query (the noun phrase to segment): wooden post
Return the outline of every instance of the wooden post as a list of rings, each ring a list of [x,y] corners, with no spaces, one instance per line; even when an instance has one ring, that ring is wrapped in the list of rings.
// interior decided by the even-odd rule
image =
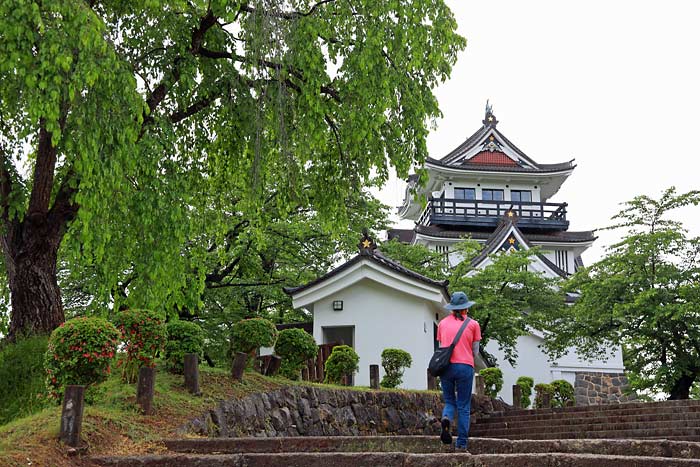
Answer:
[[[68,385],[65,389],[61,418],[59,439],[67,445],[72,447],[76,447],[80,444],[80,439],[84,402],[84,393],[85,387],[80,385]]]
[[[429,370],[427,370],[427,389],[430,390],[435,390],[437,389],[436,378],[431,374]]]
[[[137,386],[137,402],[145,415],[151,415],[153,412],[153,402],[155,386],[156,368],[141,367],[139,371]]]
[[[281,362],[281,357],[277,356],[271,356],[270,363],[267,368],[266,376],[275,376],[278,372],[280,368]]]
[[[184,372],[185,386],[189,392],[195,395],[201,395],[199,384],[198,357],[196,354],[185,354],[184,359]]]
[[[542,408],[551,408],[551,394],[547,392],[544,392],[541,394]]]
[[[323,382],[324,378],[324,363],[325,361],[323,355],[322,349],[320,346],[319,348],[316,359],[316,368],[317,366],[316,372],[317,378],[319,382]]]
[[[303,367],[301,370],[301,377],[302,381],[309,381],[309,371],[308,367]]]
[[[263,376],[267,374],[268,367],[271,361],[271,359],[269,355],[267,356],[261,357],[260,362],[260,372]]]
[[[370,385],[371,389],[379,389],[379,365],[375,364],[371,364],[369,367],[370,377]]]
[[[522,405],[522,390],[520,386],[516,384],[512,386],[513,402],[513,407],[517,409],[519,409],[523,408]]]
[[[237,352],[232,365],[232,378],[236,381],[241,381],[243,377],[244,372],[248,357],[246,353],[241,352]]]
[[[485,394],[485,385],[483,377],[480,375],[476,375],[475,379],[476,385],[476,394],[482,396],[486,395]]]

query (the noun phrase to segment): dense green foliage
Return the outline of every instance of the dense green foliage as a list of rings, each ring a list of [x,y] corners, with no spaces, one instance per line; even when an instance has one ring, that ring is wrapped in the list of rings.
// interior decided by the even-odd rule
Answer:
[[[531,403],[530,397],[532,394],[534,383],[534,379],[530,377],[526,376],[520,376],[516,381],[516,385],[520,386],[521,392],[521,408],[525,409],[529,407]]]
[[[239,321],[233,325],[233,333],[234,347],[236,351],[249,354],[254,352],[261,347],[273,347],[278,337],[278,333],[274,324],[269,320],[262,318],[252,318]]]
[[[380,245],[381,252],[388,257],[398,261],[404,266],[409,269],[430,278],[437,279],[447,278],[448,272],[448,263],[444,253],[434,251],[423,245],[419,244],[412,245],[400,242],[397,238],[392,240],[385,242]]]
[[[47,406],[45,378],[44,359],[49,339],[45,336],[38,336],[19,340],[15,343],[5,345],[0,351],[0,426],[14,419],[34,413]]]
[[[485,391],[488,396],[495,399],[497,397],[503,386],[503,376],[502,371],[498,368],[493,367],[491,368],[485,368],[479,371],[479,375],[481,375],[484,381]]]
[[[387,348],[382,351],[381,358],[382,367],[384,368],[385,374],[381,381],[380,386],[388,388],[397,388],[402,382],[404,371],[412,365],[412,356],[407,352],[400,349]]]
[[[539,383],[535,385],[536,398],[535,396],[535,408],[541,408],[545,407],[544,402],[544,396],[549,394],[550,404],[551,404],[554,394],[555,389],[551,384],[543,383]]]
[[[552,405],[555,407],[566,407],[575,403],[574,388],[568,381],[561,379],[555,380],[550,383],[553,388],[553,392]]]
[[[167,323],[166,328],[167,340],[165,344],[165,354],[166,366],[170,372],[180,374],[184,372],[184,356],[187,354],[196,354],[201,361],[204,343],[204,333],[201,327],[196,323],[189,321],[175,320]]]
[[[122,377],[125,382],[133,383],[137,380],[139,369],[144,366],[154,367],[156,358],[165,345],[166,337],[165,325],[162,318],[158,313],[149,310],[133,309],[118,312],[114,319],[114,323],[120,331],[124,345],[125,358],[118,362],[122,367]]]
[[[318,353],[318,347],[313,336],[302,329],[294,328],[281,330],[274,347],[276,354],[282,358],[279,374],[293,380],[299,379],[301,370],[304,366],[306,361],[315,357]]]
[[[111,372],[110,365],[114,357],[120,337],[120,333],[113,324],[101,318],[92,318],[85,317],[68,320],[53,331],[50,337],[44,359],[44,367],[46,371],[46,386],[51,397],[60,399],[65,385],[80,385],[89,386],[105,380]]]
[[[258,261],[257,252],[267,253],[268,226],[284,232],[289,217],[321,227],[313,233],[337,238],[346,227],[363,187],[380,185],[393,166],[401,177],[427,157],[426,140],[429,124],[440,115],[433,88],[447,78],[465,40],[457,34],[455,19],[443,0],[350,3],[333,0],[284,2],[197,2],[135,1],[72,2],[49,0],[36,3],[13,0],[0,4],[0,169],[3,182],[0,199],[3,228],[8,235],[26,225],[27,214],[46,223],[56,245],[62,245],[60,266],[67,271],[83,303],[163,309],[173,312],[202,312],[206,299],[221,305],[220,297],[202,297],[206,285],[220,285],[245,260]],[[255,306],[255,292],[238,297],[231,312],[250,317],[260,310],[241,307],[247,299]],[[258,265],[273,273],[276,258],[265,255]],[[232,286],[243,289],[248,282],[235,276]],[[269,283],[267,277],[255,276],[254,284]]]
[[[674,399],[688,397],[690,388],[700,377],[700,257],[700,237],[690,237],[680,222],[670,219],[669,215],[678,208],[700,204],[700,190],[678,195],[672,187],[657,199],[641,195],[625,204],[624,209],[612,218],[615,223],[610,229],[626,229],[622,240],[608,248],[606,257],[589,267],[579,270],[568,283],[567,289],[580,292],[580,298],[573,306],[560,309],[558,313],[549,317],[542,327],[549,331],[546,347],[553,357],[563,354],[572,344],[583,357],[604,358],[610,355],[611,346],[622,345],[625,365],[633,389],[655,393],[664,392]]]
[[[345,345],[341,345],[333,347],[331,354],[326,361],[324,370],[325,372],[325,383],[340,384],[345,376],[350,376],[359,369],[359,357],[352,347]]]

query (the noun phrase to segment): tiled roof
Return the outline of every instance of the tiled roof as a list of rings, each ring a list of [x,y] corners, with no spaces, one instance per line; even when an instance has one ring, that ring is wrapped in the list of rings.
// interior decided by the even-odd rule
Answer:
[[[528,173],[548,173],[559,172],[572,169],[576,167],[572,160],[567,162],[555,164],[539,164],[537,168],[514,166],[495,165],[475,164],[468,162],[468,161],[459,165],[453,165],[437,159],[427,158],[425,161],[438,166],[449,168],[453,168],[466,170],[487,171],[515,172]]]
[[[523,237],[530,242],[562,242],[567,243],[588,242],[596,239],[593,231],[556,231],[549,233],[522,233]],[[487,239],[492,236],[491,232],[456,230],[450,230],[437,226],[432,225],[430,226],[418,225],[415,229],[416,233],[422,234],[435,237],[455,239],[467,236],[477,240]]]
[[[283,289],[287,294],[292,295],[316,285],[338,274],[365,259],[369,260],[408,277],[442,289],[443,294],[449,299],[449,294],[447,289],[448,281],[437,281],[429,278],[407,268],[395,261],[383,255],[380,250],[376,249],[369,254],[359,254],[354,257],[345,263],[312,281],[304,285],[296,287],[286,287]]]
[[[412,243],[415,237],[415,229],[389,229],[387,232],[387,239],[390,240],[396,239],[403,243]]]
[[[500,166],[518,167],[518,163],[509,157],[504,153],[500,151],[490,151],[486,150],[478,153],[467,161],[470,164],[476,164]]]

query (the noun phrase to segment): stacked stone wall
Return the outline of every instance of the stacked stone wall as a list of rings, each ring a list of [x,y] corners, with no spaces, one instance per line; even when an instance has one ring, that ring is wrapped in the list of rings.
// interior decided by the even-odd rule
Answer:
[[[182,427],[181,431],[214,437],[244,437],[372,435],[404,435],[437,434],[440,429],[439,421],[443,406],[441,394],[434,392],[362,391],[295,386],[267,393],[254,394],[245,398],[219,402],[218,406]],[[505,403],[474,395],[472,401],[472,419],[482,414],[511,409]]]
[[[574,385],[576,405],[580,406],[621,403],[636,400],[633,396],[625,394],[629,386],[627,378],[623,373],[576,372],[575,385]]]

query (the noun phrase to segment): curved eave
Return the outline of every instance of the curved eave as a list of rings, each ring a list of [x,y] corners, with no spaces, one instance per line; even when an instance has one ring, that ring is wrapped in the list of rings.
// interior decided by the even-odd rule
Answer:
[[[571,162],[559,164],[551,164],[551,167],[547,167],[535,169],[526,169],[503,166],[505,167],[487,166],[483,168],[456,166],[444,164],[439,160],[428,158],[426,161],[426,167],[434,170],[448,174],[490,174],[502,176],[505,173],[513,176],[522,177],[560,176],[562,175],[568,177],[577,166]]]

